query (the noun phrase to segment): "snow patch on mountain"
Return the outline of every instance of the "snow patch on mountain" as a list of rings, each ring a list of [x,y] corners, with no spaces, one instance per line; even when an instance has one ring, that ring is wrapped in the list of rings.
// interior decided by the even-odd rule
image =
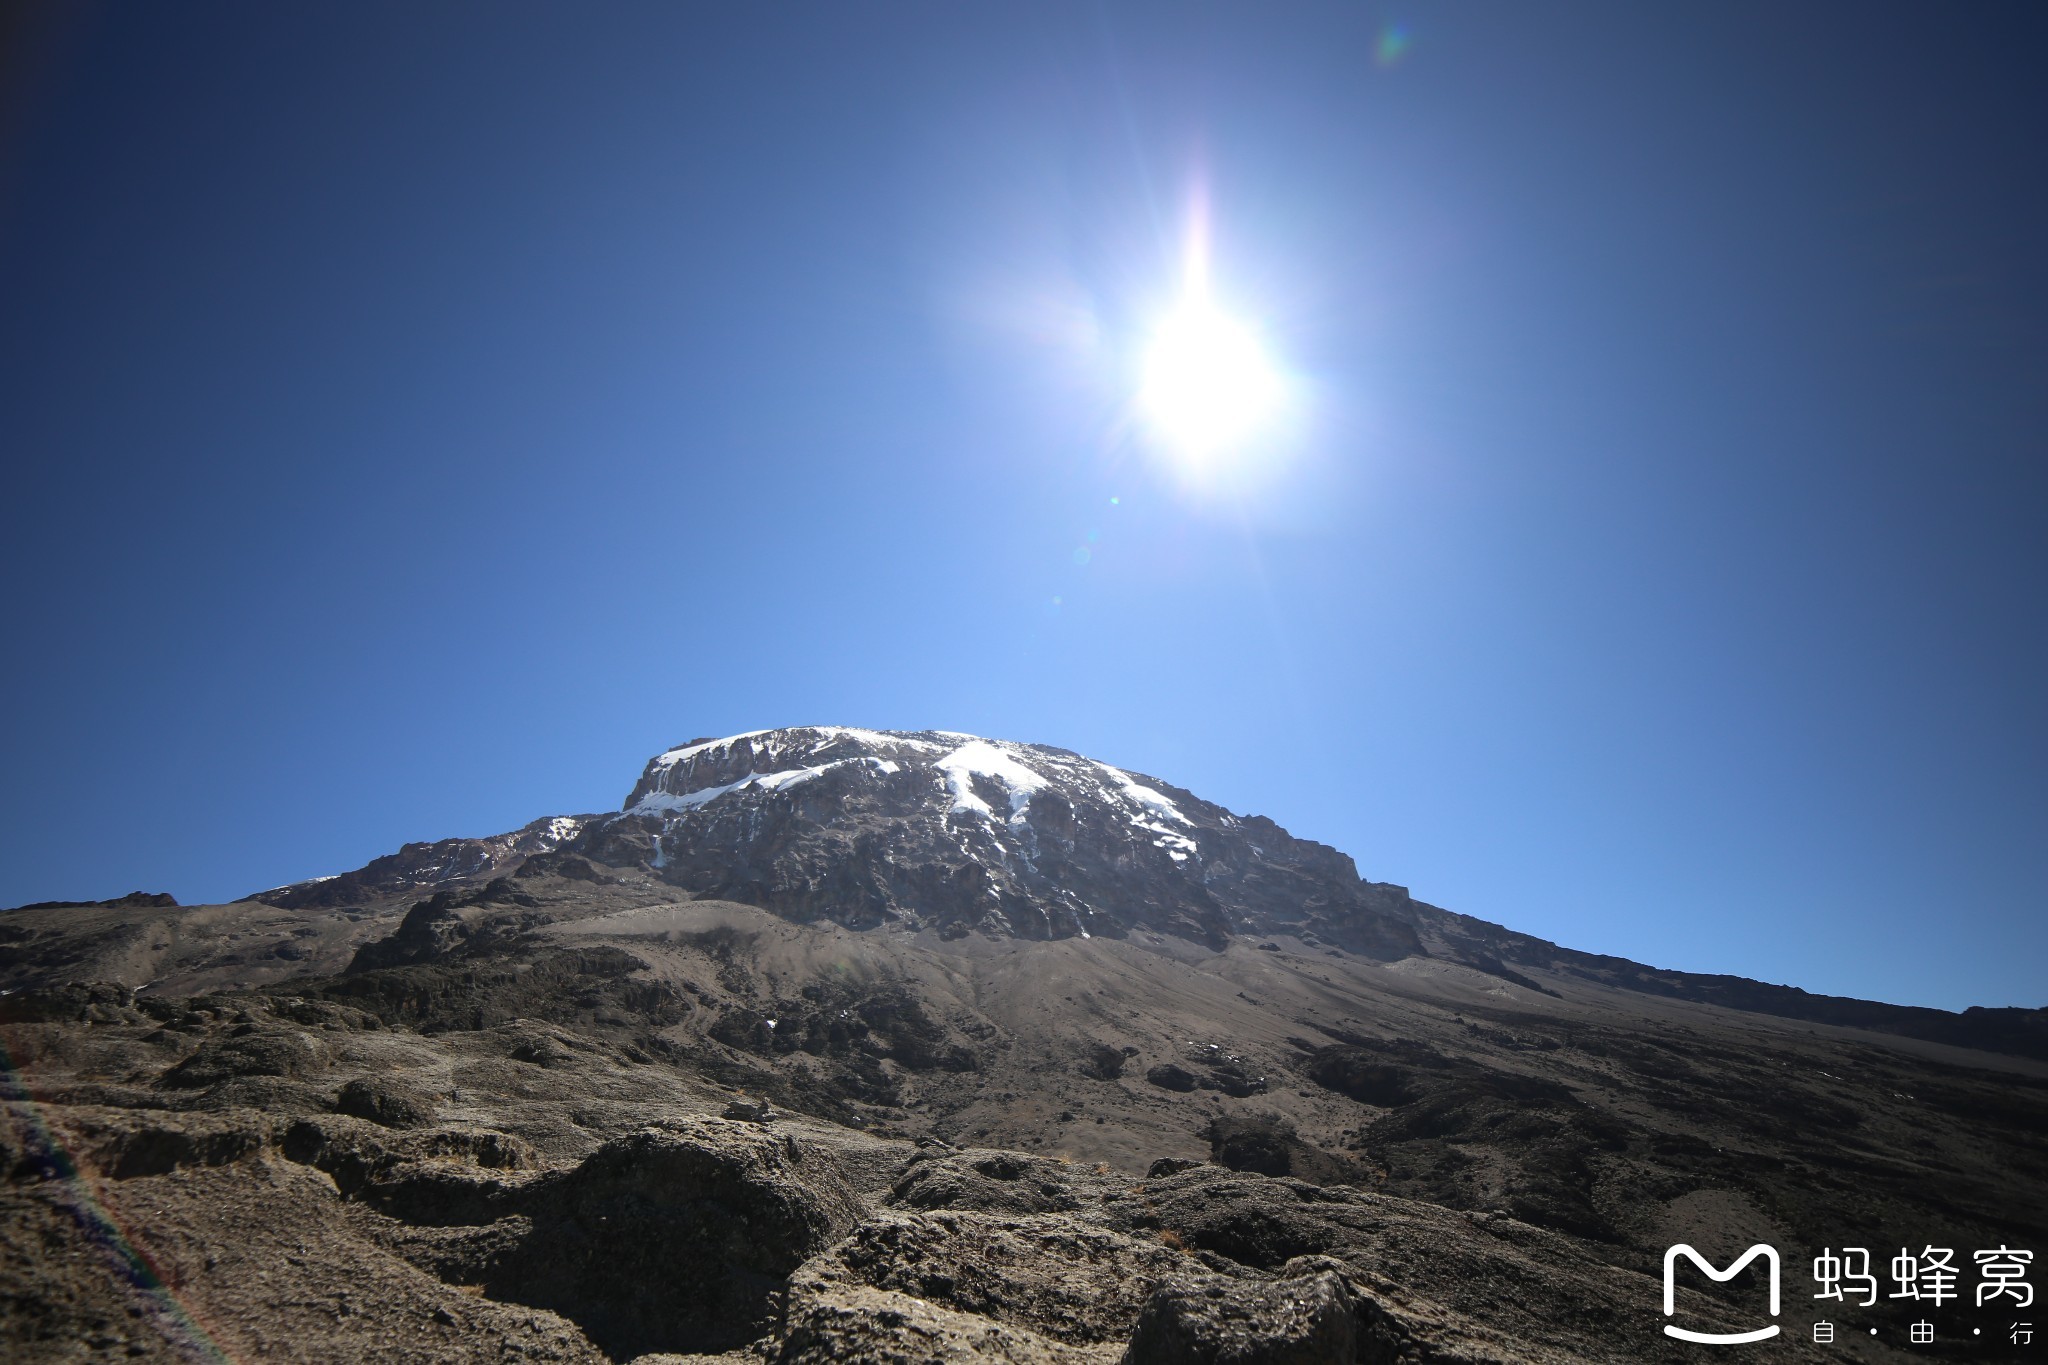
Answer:
[[[847,741],[879,748],[905,748],[929,752],[942,752],[946,746],[911,735],[895,734],[854,727],[811,726],[782,729],[758,730],[673,748],[657,756],[650,765],[651,772],[665,775],[679,765],[689,765],[701,755],[717,755],[743,742],[750,742],[755,757],[773,763],[788,757],[804,757],[817,753],[836,742]]]
[[[973,778],[978,775],[994,781],[1009,790],[1008,822],[1014,825],[1026,820],[1031,797],[1049,785],[1048,779],[987,741],[975,739],[934,762],[942,783],[953,797],[948,814],[975,813],[994,820],[996,814],[973,790]]]
[[[995,740],[952,731],[886,732],[846,726],[814,726],[748,732],[676,747],[654,758],[622,814],[676,817],[737,793],[771,794],[795,787],[841,767],[865,763],[884,775],[908,770],[929,776],[941,803],[933,810],[943,827],[962,817],[976,817],[988,832],[1005,836],[969,857],[1020,858],[1034,868],[1039,838],[1030,821],[1033,799],[1055,791],[1081,809],[1092,809],[1126,831],[1125,837],[1164,851],[1175,864],[1200,857],[1197,823],[1169,796],[1122,769],[1060,749]]]
[[[817,778],[827,772],[852,765],[868,765],[885,774],[900,772],[899,764],[870,756],[836,761],[820,765],[762,773],[754,772],[725,784],[702,788],[679,794],[662,791],[650,792],[628,809],[627,814],[653,814],[694,810],[730,793],[751,788],[767,791],[783,790]]]
[[[1192,823],[1167,796],[1153,789],[1138,783],[1122,770],[1097,762],[1095,766],[1110,777],[1119,787],[1126,800],[1156,815],[1185,825]]]
[[[724,749],[738,741],[766,735],[773,732],[766,730],[759,730],[673,748],[657,756],[650,764],[654,770],[664,772],[703,753]]]

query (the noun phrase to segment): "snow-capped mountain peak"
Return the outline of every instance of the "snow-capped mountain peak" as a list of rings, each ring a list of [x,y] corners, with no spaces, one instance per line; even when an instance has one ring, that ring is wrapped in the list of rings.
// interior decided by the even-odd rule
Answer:
[[[1413,943],[1395,889],[1361,882],[1349,859],[1327,847],[1293,839],[1268,820],[1240,817],[1169,784],[1058,748],[941,731],[888,731],[809,725],[695,740],[650,759],[620,813],[592,825],[576,843],[607,863],[639,861],[685,890],[859,926],[894,922],[959,934],[974,929],[1033,938],[1126,933],[1140,925],[1214,943],[1240,932],[1317,932],[1354,946],[1400,955]]]

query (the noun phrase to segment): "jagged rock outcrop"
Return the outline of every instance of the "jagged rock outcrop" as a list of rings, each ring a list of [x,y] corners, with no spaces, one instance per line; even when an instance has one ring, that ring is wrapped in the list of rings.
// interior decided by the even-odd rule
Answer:
[[[826,1155],[798,1138],[720,1119],[669,1122],[612,1141],[570,1171],[535,1184],[517,1204],[532,1229],[515,1248],[493,1258],[487,1283],[503,1296],[565,1312],[602,1346],[624,1356],[651,1350],[721,1351],[743,1345],[773,1326],[776,1299],[791,1271],[850,1229],[863,1210],[858,1196]]]
[[[1212,1277],[1187,1279],[1156,1289],[1136,1324],[1122,1365],[1390,1365],[1400,1357],[1402,1338],[1376,1303],[1353,1292],[1339,1272],[1322,1269],[1282,1280],[1249,1286]]]
[[[830,1250],[806,1264],[793,1283],[793,1292],[820,1298],[855,1285],[896,1293],[1071,1345],[1097,1345],[1125,1338],[1156,1285],[1207,1270],[1199,1261],[1156,1240],[1116,1232],[1080,1217],[1058,1214],[1007,1214],[945,1210],[928,1213],[890,1215],[864,1222]]]
[[[644,859],[668,883],[701,895],[757,904],[798,919],[827,918],[854,928],[892,922],[932,926],[944,936],[977,930],[1033,939],[1086,935],[1119,937],[1143,927],[1218,946],[1236,933],[1301,933],[1374,957],[1397,958],[1420,950],[1399,888],[1361,881],[1350,858],[1326,846],[1294,838],[1263,817],[1240,817],[1169,784],[1058,749],[941,732],[882,732],[836,727],[800,727],[688,744],[653,758],[618,816],[592,823],[571,847],[607,864]]]
[[[177,908],[179,903],[172,894],[135,891],[119,897],[99,900],[73,901],[56,900],[29,903],[14,908],[22,910],[35,910],[61,908]]]
[[[480,838],[453,838],[404,844],[397,852],[374,859],[362,868],[256,893],[248,899],[290,909],[341,907],[443,887],[452,882],[490,877],[531,857],[550,853],[582,831],[589,818],[580,815],[539,818],[511,833]]]
[[[418,1086],[381,1077],[359,1077],[344,1084],[336,1095],[336,1107],[338,1112],[367,1120],[389,1128],[415,1128],[430,1124],[435,1116],[436,1106],[431,1096]]]

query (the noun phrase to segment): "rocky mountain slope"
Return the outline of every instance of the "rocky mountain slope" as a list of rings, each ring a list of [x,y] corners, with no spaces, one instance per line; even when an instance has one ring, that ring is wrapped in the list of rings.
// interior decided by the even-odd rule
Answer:
[[[488,875],[523,857],[559,848],[607,865],[645,865],[678,890],[762,906],[799,921],[827,920],[852,928],[932,926],[945,938],[979,932],[1029,939],[1123,935],[1151,928],[1218,948],[1235,933],[1301,930],[1382,959],[1420,951],[1402,888],[1361,881],[1350,858],[1326,846],[1296,839],[1262,816],[1238,817],[1181,789],[1061,750],[941,732],[881,732],[838,727],[803,727],[691,742],[654,757],[616,815],[538,820],[512,836],[414,846],[341,877],[264,892],[257,898],[286,907],[338,905]]]
[[[1412,901],[1400,887],[1360,880],[1348,857],[1154,779],[1049,749],[952,735],[809,728],[690,743],[653,759],[618,814],[538,821],[513,835],[410,846],[357,872],[207,908],[136,899],[0,915],[0,1032],[10,1076],[0,1247],[0,1352],[18,1358],[635,1359],[701,1351],[761,1360],[1683,1360],[1702,1351],[1662,1336],[1661,1253],[1682,1240],[1722,1263],[1756,1240],[1784,1249],[1787,1336],[1827,1313],[1856,1332],[1844,1346],[1772,1342],[1774,1358],[1974,1358],[1997,1314],[1948,1304],[1934,1344],[1906,1343],[1921,1304],[1815,1305],[1805,1267],[1826,1246],[2041,1247],[2048,1224],[2048,1071],[2035,1048],[2040,1012],[1902,1011],[1583,955]],[[1679,1296],[1688,1323],[1744,1325],[1754,1285],[1695,1282]]]
[[[409,845],[354,872],[261,893],[253,898],[285,908],[345,906],[482,878],[561,847],[615,864],[642,863],[685,892],[759,905],[800,920],[823,918],[852,927],[933,924],[948,936],[977,930],[1012,937],[1120,936],[1141,925],[1216,946],[1232,935],[1298,932],[1380,960],[1428,954],[1525,984],[1516,968],[1550,969],[1630,990],[2048,1060],[2048,1009],[1974,1007],[1960,1013],[1827,996],[1741,978],[1663,969],[1573,949],[1412,900],[1405,887],[1362,879],[1347,854],[1291,835],[1263,816],[1237,816],[1170,784],[1051,748],[942,732],[884,732],[843,727],[800,727],[693,741],[652,758],[618,814],[543,818],[507,835]]]

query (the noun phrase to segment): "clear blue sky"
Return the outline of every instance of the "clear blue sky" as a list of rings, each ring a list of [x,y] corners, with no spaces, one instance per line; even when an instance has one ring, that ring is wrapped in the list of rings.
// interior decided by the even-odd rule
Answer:
[[[0,903],[163,889],[204,901],[354,866],[407,840],[499,831],[544,814],[615,808],[651,752],[694,736],[804,722],[947,728],[1072,747],[1278,820],[1434,902],[1591,950],[1901,1002],[2048,1005],[2048,534],[2048,11],[2036,4],[1926,5],[292,5],[127,5],[46,23],[16,48],[0,105],[0,555],[5,559]],[[1196,191],[1208,200],[1214,280],[1293,377],[1296,422],[1223,485],[1192,486],[1128,421],[1136,347],[1174,292]]]

